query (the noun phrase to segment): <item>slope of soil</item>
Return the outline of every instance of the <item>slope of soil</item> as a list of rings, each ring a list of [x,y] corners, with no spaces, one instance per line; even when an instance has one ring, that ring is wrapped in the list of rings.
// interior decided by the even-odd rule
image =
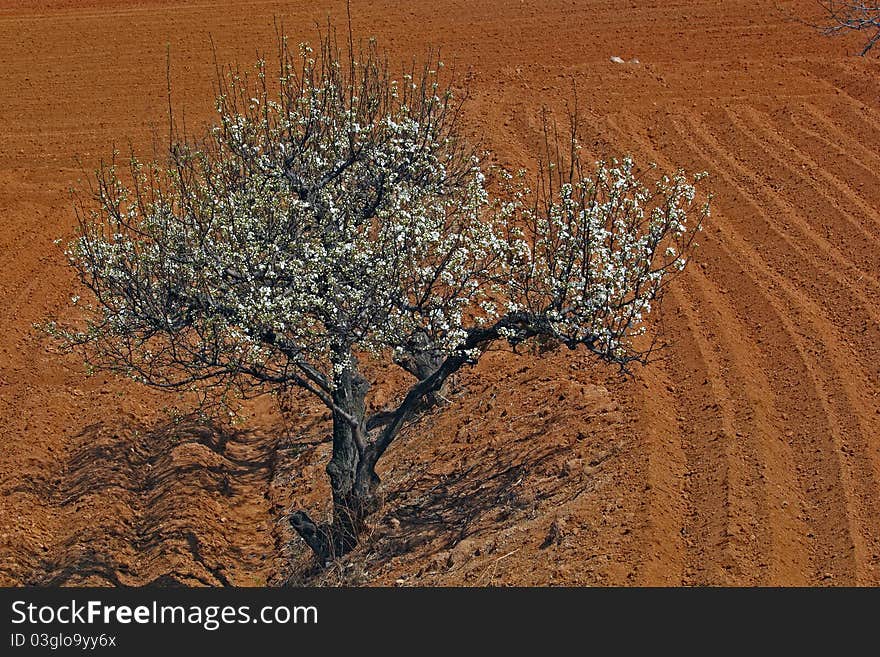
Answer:
[[[630,152],[641,161],[710,172],[716,200],[697,260],[667,298],[663,328],[672,346],[656,364],[622,380],[580,355],[498,353],[457,380],[451,405],[421,420],[389,453],[382,472],[387,499],[366,546],[316,581],[389,584],[880,584],[880,179],[880,61],[855,57],[859,39],[824,39],[758,0],[482,2],[353,2],[355,30],[374,35],[401,59],[438,44],[459,69],[473,69],[467,128],[506,165],[532,164],[543,105],[559,113],[576,85],[586,150],[596,155]],[[300,545],[280,518],[292,506],[321,511],[325,452],[320,415],[307,399],[287,398],[280,413],[268,399],[252,405],[248,422],[234,430],[206,427],[162,409],[180,402],[108,376],[86,377],[75,359],[53,355],[32,324],[67,311],[75,282],[54,239],[73,235],[70,188],[101,158],[130,143],[143,152],[166,135],[166,52],[170,49],[172,94],[190,129],[210,119],[213,72],[210,35],[220,61],[249,62],[272,48],[273,16],[281,17],[292,39],[313,38],[315,21],[344,16],[344,3],[329,1],[308,9],[270,1],[46,0],[4,3],[0,11],[0,328],[0,584],[254,584],[311,581]]]

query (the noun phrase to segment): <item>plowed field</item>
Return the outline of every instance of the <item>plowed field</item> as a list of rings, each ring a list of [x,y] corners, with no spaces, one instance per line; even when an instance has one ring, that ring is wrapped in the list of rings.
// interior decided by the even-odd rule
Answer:
[[[456,382],[452,403],[412,428],[387,455],[382,474],[389,500],[365,546],[320,581],[416,584],[879,585],[880,569],[880,59],[857,57],[859,38],[826,39],[762,1],[353,1],[355,33],[373,36],[402,60],[440,45],[445,60],[472,74],[467,130],[502,163],[533,166],[543,107],[559,113],[577,85],[584,146],[591,154],[632,153],[639,161],[708,172],[716,198],[696,260],[666,298],[663,329],[671,346],[661,360],[623,380],[583,356],[495,354]],[[166,53],[170,51],[172,98],[192,131],[212,120],[213,41],[220,61],[250,62],[273,47],[273,16],[282,18],[291,39],[315,39],[315,21],[345,17],[345,3],[4,0],[0,13],[0,584],[257,584],[300,581],[302,548],[282,519],[288,506],[321,509],[326,445],[311,406],[294,398],[280,411],[267,401],[253,405],[250,420],[234,431],[171,422],[162,408],[174,400],[109,376],[87,377],[76,359],[55,355],[32,323],[67,313],[75,280],[55,239],[72,237],[74,221],[68,190],[115,147],[146,152],[167,132]],[[788,3],[809,17],[811,3]]]

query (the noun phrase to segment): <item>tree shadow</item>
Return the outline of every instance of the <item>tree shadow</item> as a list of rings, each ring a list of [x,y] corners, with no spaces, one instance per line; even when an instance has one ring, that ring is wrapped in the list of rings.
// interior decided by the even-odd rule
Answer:
[[[533,445],[525,450],[504,450],[493,452],[485,448],[476,453],[471,464],[447,474],[434,474],[427,468],[413,475],[404,486],[398,487],[387,497],[386,507],[394,521],[394,531],[382,535],[374,546],[375,553],[383,558],[389,558],[430,543],[437,550],[450,549],[465,539],[487,531],[496,531],[500,523],[530,512],[544,499],[557,496],[567,490],[566,500],[556,500],[561,504],[577,496],[584,488],[558,475],[557,462],[571,451],[567,446],[542,444],[536,432],[520,440]],[[542,479],[541,485],[535,485],[537,479]]]
[[[275,583],[288,586],[317,585],[359,585],[371,582],[395,560],[408,561],[428,569],[437,555],[445,555],[444,560],[455,547],[469,539],[481,540],[545,514],[549,509],[562,507],[595,487],[596,481],[584,466],[599,465],[599,459],[580,459],[580,467],[566,468],[576,451],[582,455],[590,450],[586,445],[575,451],[569,443],[549,439],[541,430],[526,433],[498,448],[484,442],[463,446],[459,452],[437,461],[427,461],[416,467],[401,463],[383,479],[382,489],[386,492],[383,508],[373,519],[373,530],[355,551],[327,568],[318,565],[305,550],[293,553],[290,570]]]
[[[255,534],[255,528],[228,524],[228,519],[240,515],[233,511],[264,497],[274,471],[277,446],[281,438],[233,429],[192,415],[150,426],[130,420],[92,424],[77,435],[59,477],[38,484],[46,490],[43,498],[63,522],[60,540],[45,551],[26,580],[27,584],[51,586],[74,585],[86,582],[107,585],[231,585],[229,570],[259,570],[271,555],[242,549],[239,532]],[[272,540],[263,536],[248,536],[251,541]]]

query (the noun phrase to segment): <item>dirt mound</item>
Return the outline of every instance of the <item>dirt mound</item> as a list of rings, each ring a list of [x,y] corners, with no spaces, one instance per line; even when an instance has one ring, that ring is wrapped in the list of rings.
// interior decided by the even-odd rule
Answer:
[[[38,585],[136,585],[144,583],[226,585],[235,580],[242,583],[270,557],[275,546],[259,540],[248,542],[255,526],[264,529],[269,516],[263,494],[271,478],[276,441],[241,433],[232,435],[219,428],[183,420],[149,430],[125,417],[87,427],[73,439],[69,458],[52,481],[35,478],[4,481],[3,495],[18,493],[37,497],[51,512],[56,531],[47,543],[20,545],[13,556],[27,564],[27,583]]]
[[[382,467],[387,502],[366,545],[319,581],[394,584],[880,584],[880,238],[880,60],[854,57],[859,39],[824,39],[759,1],[666,3],[482,2],[446,1],[431,3],[353,3],[355,30],[374,35],[402,59],[435,43],[459,69],[473,68],[467,128],[505,164],[529,163],[539,135],[542,105],[559,113],[575,84],[583,120],[584,147],[592,154],[631,152],[641,161],[710,172],[716,200],[697,260],[667,298],[663,328],[672,346],[661,361],[623,381],[582,356],[498,354],[460,378],[452,404],[425,418],[394,446]],[[280,415],[268,401],[253,406],[248,424],[236,431],[169,416],[161,409],[174,400],[107,376],[86,377],[77,361],[52,355],[31,324],[64,311],[74,280],[54,239],[73,235],[68,190],[94,162],[130,141],[142,151],[164,136],[166,43],[172,54],[172,92],[191,129],[211,118],[212,35],[221,61],[253,61],[258,44],[271,51],[274,14],[295,39],[312,37],[314,20],[344,15],[344,2],[327,2],[295,14],[282,2],[194,3],[47,0],[4,4],[0,12],[0,62],[3,66],[0,147],[0,327],[0,584],[250,584],[315,581],[281,513],[292,504],[318,510],[326,498],[322,471],[327,449],[314,407],[296,400]]]

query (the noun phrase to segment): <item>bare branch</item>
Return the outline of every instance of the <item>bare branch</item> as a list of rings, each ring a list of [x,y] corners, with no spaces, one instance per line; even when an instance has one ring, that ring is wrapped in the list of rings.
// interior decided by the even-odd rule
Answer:
[[[828,36],[833,36],[848,32],[868,32],[868,37],[859,56],[865,56],[880,39],[880,5],[875,2],[856,2],[852,0],[815,0],[823,15],[823,20],[816,22],[801,21]]]

